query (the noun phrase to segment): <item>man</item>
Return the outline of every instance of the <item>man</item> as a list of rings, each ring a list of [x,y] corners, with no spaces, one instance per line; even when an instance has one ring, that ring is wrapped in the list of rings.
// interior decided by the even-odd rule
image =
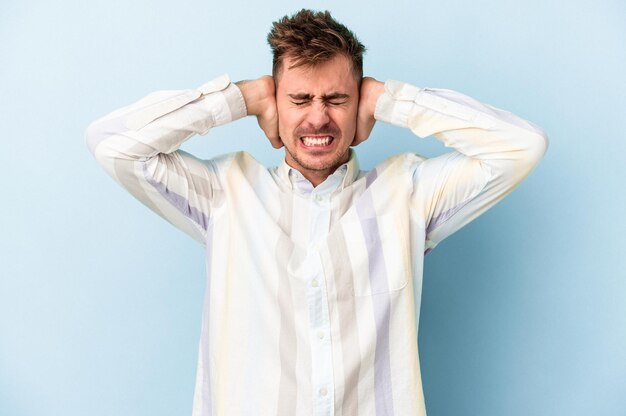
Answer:
[[[546,151],[547,139],[538,126],[451,90],[418,88],[398,81],[381,82],[362,76],[363,46],[349,30],[325,14],[304,10],[275,22],[268,38],[274,54],[273,76],[232,84],[226,75],[193,90],[156,92],[91,124],[87,131],[87,143],[101,165],[140,201],[206,246],[207,282],[193,415],[425,415],[418,356],[417,331],[424,253],[503,198],[530,173]],[[177,149],[186,139],[247,115],[254,115],[274,148],[286,147],[283,164],[268,170],[243,151],[203,161]],[[421,137],[433,135],[455,151],[429,160],[412,153],[393,156],[368,172],[360,171],[352,147],[366,140],[376,120],[408,128]]]

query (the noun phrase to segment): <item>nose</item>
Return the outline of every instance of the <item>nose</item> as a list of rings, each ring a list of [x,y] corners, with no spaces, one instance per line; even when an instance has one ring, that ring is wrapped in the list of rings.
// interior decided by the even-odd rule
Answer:
[[[317,102],[310,106],[307,116],[307,121],[313,128],[318,129],[328,124],[330,120],[327,106],[321,102]]]

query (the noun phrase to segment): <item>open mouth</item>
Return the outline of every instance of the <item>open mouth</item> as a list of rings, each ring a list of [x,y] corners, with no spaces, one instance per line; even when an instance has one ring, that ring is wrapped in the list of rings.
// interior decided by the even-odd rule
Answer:
[[[333,142],[334,138],[333,136],[304,136],[299,138],[301,142],[305,147],[312,148],[323,148],[329,146]]]

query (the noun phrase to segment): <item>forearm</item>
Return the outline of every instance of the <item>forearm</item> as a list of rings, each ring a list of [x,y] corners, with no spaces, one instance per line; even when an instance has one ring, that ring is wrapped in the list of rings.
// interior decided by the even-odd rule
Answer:
[[[386,81],[385,91],[378,99],[375,112],[376,119],[411,129],[419,138],[432,135],[456,151],[428,159],[413,154],[409,172],[413,184],[412,205],[424,222],[427,235],[427,244],[430,248],[493,206],[521,183],[541,159],[547,149],[547,139],[543,130],[513,114],[479,102],[472,98],[451,90],[437,89],[422,89],[395,81]]]
[[[531,123],[513,114],[479,102],[472,98],[452,90],[419,88],[395,81],[386,81],[385,91],[378,100],[375,113],[376,119],[400,126],[409,128],[420,137],[434,136],[443,142],[446,147],[450,147],[471,158],[488,163],[500,160],[509,165],[525,166],[528,171],[540,160],[547,148],[547,138],[543,130]]]
[[[86,130],[87,145],[96,158],[105,158],[144,159],[152,157],[159,153],[170,153],[179,148],[182,143],[194,134],[205,134],[213,127],[229,122],[246,114],[245,104],[238,88],[230,82],[227,76],[222,76],[205,84],[197,89],[178,91],[161,91],[153,93],[135,103],[113,112],[93,122]]]
[[[115,111],[91,124],[86,131],[87,144],[99,163],[110,176],[143,204],[197,240],[202,241],[207,228],[214,188],[219,187],[219,177],[213,163],[199,160],[178,149],[183,142],[194,134],[204,134],[214,127],[245,115],[245,105],[239,89],[225,77],[221,77],[193,90],[156,92],[133,104]]]

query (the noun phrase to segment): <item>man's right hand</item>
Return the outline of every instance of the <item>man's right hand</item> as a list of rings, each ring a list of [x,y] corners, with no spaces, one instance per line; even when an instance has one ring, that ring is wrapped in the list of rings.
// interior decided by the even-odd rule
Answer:
[[[274,79],[270,76],[266,75],[254,80],[248,80],[240,81],[236,83],[243,95],[247,110],[248,115],[255,115],[259,125],[266,135],[275,149],[280,149],[283,145],[278,132],[278,116],[276,104]]]

